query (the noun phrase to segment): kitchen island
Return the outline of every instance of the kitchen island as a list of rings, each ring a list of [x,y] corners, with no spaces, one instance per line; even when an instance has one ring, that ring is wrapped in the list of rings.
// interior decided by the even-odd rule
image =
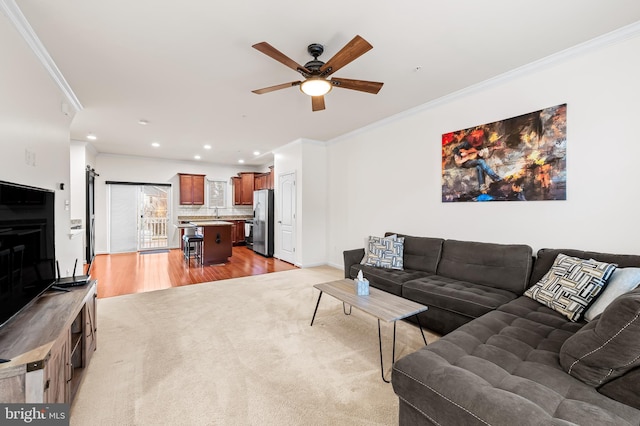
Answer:
[[[208,220],[206,221],[194,221],[189,223],[195,227],[199,227],[203,229],[203,256],[202,263],[206,265],[226,262],[232,254],[232,245],[231,230],[233,223],[219,220]]]

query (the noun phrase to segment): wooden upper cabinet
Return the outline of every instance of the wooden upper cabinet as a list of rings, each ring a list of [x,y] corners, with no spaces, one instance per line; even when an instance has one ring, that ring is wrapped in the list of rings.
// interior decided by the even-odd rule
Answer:
[[[270,166],[270,172],[260,173],[255,173],[254,180],[255,190],[266,189],[274,189],[273,178],[273,166]]]
[[[267,177],[267,185],[268,189],[274,189],[274,166],[270,166],[270,171]]]
[[[205,195],[205,175],[179,174],[180,182],[180,205],[204,205]]]
[[[240,177],[232,177],[231,180],[233,185],[234,197],[234,205],[241,205],[242,203],[242,182]]]
[[[270,172],[265,173],[245,172],[241,172],[236,176],[231,177],[232,184],[234,189],[234,205],[253,205],[253,190],[269,189],[273,189],[273,166],[270,167]]]
[[[253,205],[253,192],[255,188],[254,183],[254,173],[240,173],[241,183],[242,187],[241,202],[242,205]]]

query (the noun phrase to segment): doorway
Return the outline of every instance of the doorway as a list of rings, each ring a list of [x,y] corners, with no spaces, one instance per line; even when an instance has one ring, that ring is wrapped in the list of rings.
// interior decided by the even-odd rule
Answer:
[[[169,205],[169,187],[159,186],[145,185],[141,187],[139,199],[140,205],[139,209],[140,215],[140,221],[138,225],[138,250],[159,249],[164,249],[168,248],[168,235],[167,228],[169,221],[168,207]]]
[[[279,210],[280,218],[278,221],[279,226],[280,254],[280,259],[290,263],[295,264],[296,227],[295,225],[296,215],[296,174],[293,172],[279,175],[278,183],[279,193]]]
[[[171,202],[170,198],[171,188],[170,184],[142,184],[123,182],[107,182],[110,186],[109,253],[120,253],[164,249],[168,249],[168,225],[170,221],[170,210]]]

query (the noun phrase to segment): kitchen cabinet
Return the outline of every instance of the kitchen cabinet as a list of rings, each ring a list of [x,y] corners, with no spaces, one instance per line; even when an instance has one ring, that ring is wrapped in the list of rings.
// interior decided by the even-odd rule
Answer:
[[[253,205],[253,190],[270,189],[274,189],[273,166],[270,166],[270,172],[265,173],[245,172],[238,173],[238,176],[233,176],[231,179],[234,191],[234,205]]]
[[[248,205],[253,206],[254,177],[254,173],[241,173],[242,194],[241,201],[241,205]]]
[[[240,245],[245,243],[245,230],[244,232],[245,220],[233,220],[232,230],[232,239],[233,245]]]
[[[205,265],[223,263],[227,262],[228,258],[232,256],[232,229],[233,223],[229,221],[213,220],[215,221],[197,221],[191,222],[196,226],[202,228],[203,236],[203,256],[202,263]]]
[[[205,175],[183,174],[179,173],[180,187],[180,205],[204,205],[205,195]]]
[[[256,173],[254,177],[255,186],[255,190],[268,189],[274,189],[273,166],[270,166],[270,171],[265,173]]]
[[[240,172],[238,177],[231,177],[234,191],[234,205],[247,205],[252,206],[253,204],[254,178],[255,173],[249,172]]]
[[[241,205],[242,201],[242,186],[240,177],[232,177],[231,180],[233,188],[234,205]]]

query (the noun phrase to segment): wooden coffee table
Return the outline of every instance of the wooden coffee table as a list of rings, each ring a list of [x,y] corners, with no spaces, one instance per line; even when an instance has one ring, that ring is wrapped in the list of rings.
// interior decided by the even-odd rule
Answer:
[[[321,298],[324,292],[343,302],[343,312],[347,315],[351,315],[351,307],[355,307],[364,312],[377,318],[378,322],[378,331],[380,354],[381,376],[386,383],[391,382],[384,375],[380,321],[393,322],[393,342],[392,363],[395,363],[396,321],[412,316],[416,316],[425,346],[427,342],[419,319],[418,314],[427,310],[427,306],[408,300],[370,286],[370,295],[360,296],[356,294],[354,280],[343,279],[314,285],[320,292],[311,322],[312,327]],[[349,305],[348,313],[345,305]]]

